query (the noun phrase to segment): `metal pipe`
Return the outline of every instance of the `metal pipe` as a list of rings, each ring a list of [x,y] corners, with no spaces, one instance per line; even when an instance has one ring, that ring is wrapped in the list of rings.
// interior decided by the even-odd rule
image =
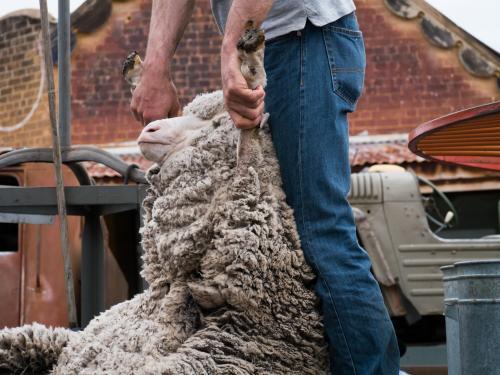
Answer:
[[[52,147],[56,179],[57,203],[60,222],[60,231],[61,247],[63,259],[66,290],[67,293],[68,317],[70,327],[77,327],[77,317],[72,268],[70,256],[70,251],[66,205],[62,168],[62,163],[61,148],[58,125],[56,122],[55,93],[49,31],[49,24],[46,0],[39,0],[40,4],[41,22],[43,50],[47,81],[49,112],[53,149]]]
[[[70,19],[69,0],[58,0],[58,16],[57,29],[58,51],[58,88],[59,110],[58,118],[60,142],[62,148],[67,147],[71,145],[71,81],[70,58]]]

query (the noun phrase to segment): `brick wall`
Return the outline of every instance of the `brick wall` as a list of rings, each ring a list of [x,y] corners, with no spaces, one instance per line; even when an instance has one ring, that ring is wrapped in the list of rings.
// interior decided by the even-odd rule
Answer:
[[[45,146],[50,144],[50,130],[48,120],[48,108],[45,90],[42,94],[39,101],[37,101],[41,83],[41,59],[38,44],[40,32],[40,24],[38,20],[22,16],[16,16],[0,20],[0,147]],[[24,126],[17,125],[24,122]]]
[[[370,134],[381,133],[406,132],[423,122],[460,109],[489,102],[500,99],[500,95],[494,79],[481,79],[473,77],[467,73],[459,62],[456,50],[443,50],[430,44],[421,32],[417,20],[411,21],[401,19],[391,13],[385,6],[382,0],[356,0],[358,19],[365,38],[367,58],[367,68],[364,94],[361,99],[357,111],[351,117],[351,134],[367,130]]]
[[[73,141],[77,143],[100,143],[135,139],[141,127],[131,116],[129,106],[131,94],[128,86],[121,77],[121,63],[130,51],[137,50],[144,58],[149,27],[151,0],[137,0],[125,2],[114,2],[112,15],[103,28],[89,35],[79,35],[78,44],[73,54],[73,73],[72,77],[73,97]],[[172,65],[173,76],[182,105],[187,103],[198,93],[220,88],[219,48],[221,39],[211,17],[209,0],[198,0],[192,19],[179,46]]]
[[[351,133],[355,134],[367,130],[370,134],[406,132],[422,122],[458,109],[500,99],[494,79],[477,79],[466,73],[453,50],[441,50],[427,42],[421,32],[417,21],[402,20],[390,13],[381,0],[356,0],[359,22],[364,33],[367,52],[367,70],[365,91],[356,111],[351,117]],[[73,143],[81,144],[117,142],[136,139],[141,126],[135,122],[129,112],[130,90],[121,77],[121,62],[130,51],[137,50],[144,57],[149,26],[151,0],[114,1],[111,16],[103,26],[89,34],[79,33],[77,43],[72,55],[72,95]],[[0,22],[0,59],[9,59],[10,64],[0,63],[0,89],[8,94],[0,94],[0,125],[15,123],[26,112],[36,93],[39,81],[39,58],[36,43],[38,21],[15,17]],[[181,101],[184,105],[198,93],[220,88],[219,46],[221,39],[213,22],[208,0],[198,0],[192,20],[179,47],[172,66],[174,80],[178,89]],[[30,122],[22,130],[12,133],[0,133],[0,146],[30,146],[50,143],[45,94],[42,103]],[[25,30],[16,37],[2,30]],[[31,61],[29,69],[22,66],[24,59]]]
[[[371,134],[401,132],[406,132],[422,122],[458,109],[491,101],[499,98],[494,79],[475,79],[462,68],[454,51],[441,50],[427,42],[421,32],[417,21],[402,20],[390,13],[381,0],[357,0],[358,18],[365,36],[367,55],[367,68],[365,92],[359,104],[357,112],[351,116],[351,135],[367,130]],[[74,140],[81,143],[117,141],[134,139],[140,129],[129,114],[130,92],[120,76],[120,61],[134,48],[144,55],[148,30],[151,0],[138,0],[125,2],[113,2],[113,15],[103,29],[88,36],[79,36],[78,45],[73,55],[73,65],[77,71],[73,75],[73,98]],[[213,22],[208,0],[198,0],[193,18],[186,32],[173,62],[174,79],[183,105],[197,93],[212,90],[220,87],[219,47],[221,39]]]

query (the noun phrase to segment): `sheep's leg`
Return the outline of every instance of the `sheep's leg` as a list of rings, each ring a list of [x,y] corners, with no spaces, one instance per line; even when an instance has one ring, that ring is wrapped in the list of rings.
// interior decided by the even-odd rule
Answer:
[[[254,27],[253,21],[248,21],[243,35],[238,42],[237,47],[241,64],[241,71],[250,89],[254,89],[259,86],[266,87],[266,75],[264,67],[264,48],[265,36],[263,30]],[[255,156],[252,151],[256,149],[258,138],[258,129],[245,129],[240,131],[237,153],[237,163],[239,172],[245,174],[248,167],[252,165],[252,160]],[[260,127],[264,126],[268,119],[269,115],[265,114],[262,119]]]
[[[237,47],[238,52],[241,63],[241,71],[248,84],[249,88],[254,89],[259,86],[266,87],[266,75],[264,67],[264,46],[265,38],[264,31],[261,29],[255,28],[253,21],[248,21],[244,33],[238,42]]]
[[[235,334],[227,331],[227,326],[224,331],[216,327],[211,327],[198,331],[179,347],[176,352],[169,355],[156,363],[152,364],[146,369],[145,373],[169,375],[245,375],[255,374],[258,370],[253,362],[260,354],[254,344]]]
[[[66,329],[60,328],[52,329],[36,323],[34,324],[21,327],[6,329],[0,331],[0,373],[6,372],[10,374],[23,373],[35,373],[39,374],[48,373],[56,363],[61,352],[69,340],[71,335],[77,334]]]

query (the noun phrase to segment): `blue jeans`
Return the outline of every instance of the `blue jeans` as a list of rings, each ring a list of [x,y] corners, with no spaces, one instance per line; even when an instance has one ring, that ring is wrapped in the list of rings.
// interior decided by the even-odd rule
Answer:
[[[347,199],[350,183],[348,128],[347,113],[353,111],[363,88],[365,64],[364,44],[354,12],[324,27],[317,27],[308,22],[303,30],[285,35],[266,42],[265,66],[268,77],[266,92],[266,109],[269,113],[272,135],[280,165],[287,200],[293,209],[306,259],[317,274],[315,289],[321,300],[326,333],[330,350],[331,371],[334,375],[351,374],[365,375],[372,374],[391,375],[399,372],[399,352],[396,337],[378,285],[370,271],[371,263],[367,254],[358,244],[352,211]]]

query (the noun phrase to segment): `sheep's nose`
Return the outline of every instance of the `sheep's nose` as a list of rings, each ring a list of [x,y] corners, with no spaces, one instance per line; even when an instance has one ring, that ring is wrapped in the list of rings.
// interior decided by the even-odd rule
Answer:
[[[160,126],[158,124],[154,123],[150,123],[143,129],[143,133],[147,133],[148,132],[152,133],[155,132],[160,129]]]

